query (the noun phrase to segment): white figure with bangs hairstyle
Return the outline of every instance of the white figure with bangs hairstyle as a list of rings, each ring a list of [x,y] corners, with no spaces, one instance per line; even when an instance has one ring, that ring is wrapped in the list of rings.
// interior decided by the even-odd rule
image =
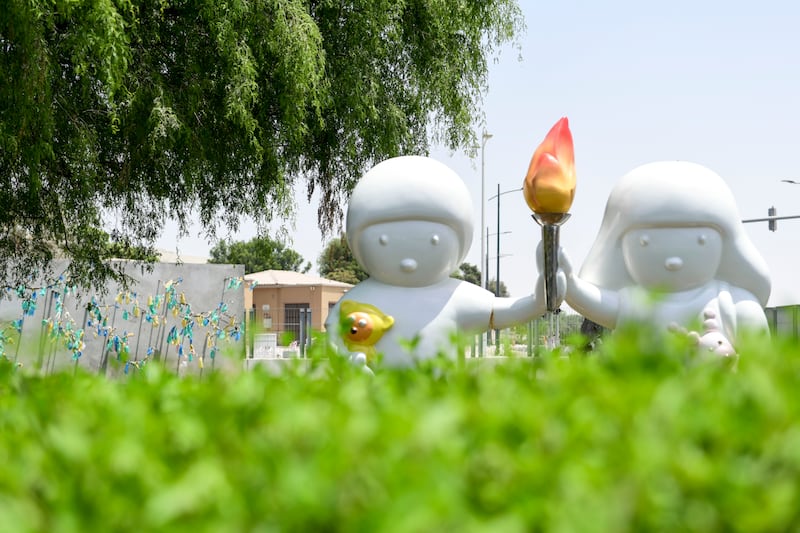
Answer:
[[[719,175],[704,167],[693,163],[675,161],[646,164],[631,171],[616,184],[609,197],[600,230],[579,274],[575,273],[562,249],[560,263],[567,278],[566,301],[572,308],[594,322],[610,329],[632,322],[645,322],[674,329],[705,327],[698,336],[713,328],[716,339],[727,339],[734,348],[744,329],[768,334],[768,323],[763,309],[769,297],[771,285],[766,264],[746,234],[731,191]]]

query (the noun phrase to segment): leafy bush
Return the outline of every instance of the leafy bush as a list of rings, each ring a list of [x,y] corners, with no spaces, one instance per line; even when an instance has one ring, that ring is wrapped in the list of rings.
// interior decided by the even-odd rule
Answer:
[[[6,364],[0,371],[0,525],[15,531],[483,531],[784,531],[800,525],[800,359],[797,347],[787,342],[746,345],[736,371],[716,361],[704,362],[690,356],[687,345],[667,339],[658,343],[649,331],[630,331],[607,340],[597,354],[567,357],[558,352],[501,362],[435,362],[409,371],[383,371],[371,378],[338,360],[294,366],[277,376],[260,369],[240,374],[215,373],[180,379],[154,365],[122,382],[87,374],[35,377]]]

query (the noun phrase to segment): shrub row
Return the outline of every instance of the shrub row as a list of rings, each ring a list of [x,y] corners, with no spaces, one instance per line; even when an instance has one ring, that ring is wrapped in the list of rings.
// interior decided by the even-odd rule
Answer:
[[[552,353],[494,364],[438,361],[407,371],[380,371],[372,378],[336,360],[295,367],[277,376],[261,370],[237,375],[218,373],[180,379],[153,364],[124,382],[82,373],[35,376],[3,363],[0,376],[0,525],[16,531],[439,531],[783,531],[800,525],[800,359],[797,347],[780,341],[747,345],[736,371],[716,360],[702,361],[691,356],[689,347],[677,340],[655,341],[650,331],[632,331],[610,338],[594,355]]]

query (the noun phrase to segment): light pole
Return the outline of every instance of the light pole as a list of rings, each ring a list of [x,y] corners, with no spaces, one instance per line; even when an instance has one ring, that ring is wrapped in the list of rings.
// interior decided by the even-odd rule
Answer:
[[[501,193],[500,190],[500,185],[498,182],[497,187],[497,194],[489,198],[488,201],[497,198],[497,239],[496,248],[497,252],[496,263],[496,273],[495,296],[500,296],[500,260],[501,256],[500,251],[500,196],[511,193],[521,191],[522,187],[505,191]],[[499,330],[495,330],[495,338],[496,346],[499,346]],[[487,261],[487,271],[488,269],[488,259]]]
[[[484,257],[485,257],[485,268],[482,275],[483,276],[485,275],[488,279],[489,261],[489,256],[488,251],[487,251]],[[489,229],[487,225],[486,227],[486,241],[488,244],[489,234]],[[482,286],[485,288],[487,288],[488,281]]]
[[[493,236],[511,234],[513,231],[505,231],[497,233],[489,233],[489,229],[487,225],[486,231],[487,243],[489,242],[489,238]],[[485,267],[487,274],[487,278],[489,271],[489,260],[490,258],[488,250],[485,257]],[[499,257],[506,257],[512,254],[503,254]],[[499,249],[498,252],[499,254]]]
[[[495,296],[499,296],[499,283],[500,279],[499,268],[500,248],[499,235],[510,232],[500,232],[500,196],[516,192],[522,191],[522,187],[500,192],[500,185],[498,182],[497,189],[497,194],[487,199],[487,203],[495,199],[497,200],[497,235],[498,235],[496,252],[497,257],[496,274],[497,275]],[[487,272],[488,270],[488,259],[487,261]],[[488,234],[488,226],[487,228],[487,236]]]
[[[488,133],[484,130],[482,134],[481,151],[481,196],[480,200],[481,206],[481,260],[485,255],[486,239],[483,234],[483,228],[486,227],[485,222],[485,163],[484,158],[486,142],[492,137],[492,134]],[[481,269],[481,288],[487,288],[487,283],[488,281],[487,274],[484,269]],[[479,356],[483,356],[483,344],[484,346],[483,334],[480,335]]]
[[[504,235],[511,234],[513,231],[506,231],[495,233],[489,233],[489,229],[487,225],[486,231],[487,243],[489,242],[489,238],[493,236],[497,236],[498,240],[500,235]],[[489,262],[490,258],[488,250],[485,257],[485,267],[487,275],[487,279],[489,276]],[[499,245],[497,248],[497,256],[500,258],[507,257],[513,254],[499,254]],[[498,287],[496,284],[495,291],[495,295],[498,296]],[[488,280],[487,285],[488,287]]]
[[[481,156],[481,228],[486,227],[485,220],[485,160],[484,162],[485,147],[486,143],[493,135],[485,131],[482,133]],[[486,241],[481,231],[481,259],[485,256]],[[487,288],[487,273],[482,271],[481,280],[481,284],[483,288]]]

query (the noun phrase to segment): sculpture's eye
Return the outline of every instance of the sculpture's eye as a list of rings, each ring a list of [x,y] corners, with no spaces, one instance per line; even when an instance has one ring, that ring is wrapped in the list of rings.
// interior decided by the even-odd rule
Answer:
[[[645,247],[649,245],[650,241],[650,240],[649,236],[645,234],[640,237],[639,242],[642,247]]]
[[[707,238],[705,234],[700,234],[697,239],[698,244],[702,246],[706,244],[707,240]]]
[[[379,238],[379,243],[384,246],[388,244],[389,240],[388,236],[384,234],[382,234]]]
[[[433,246],[438,245],[440,239],[438,235],[434,234],[431,238],[430,241]]]
[[[366,327],[368,323],[366,319],[362,318],[363,319],[358,320],[357,325],[362,328]]]

